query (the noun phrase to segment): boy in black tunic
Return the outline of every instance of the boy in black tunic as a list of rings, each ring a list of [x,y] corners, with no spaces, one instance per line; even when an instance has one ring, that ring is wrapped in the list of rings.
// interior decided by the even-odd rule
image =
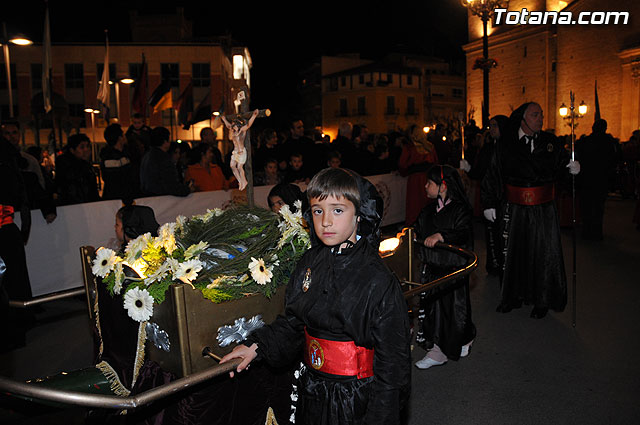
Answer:
[[[309,184],[307,191],[311,206],[308,221],[317,238],[312,248],[303,256],[292,275],[287,289],[285,311],[272,324],[259,329],[246,341],[223,359],[244,358],[236,371],[241,372],[255,359],[263,359],[275,366],[295,361],[302,353],[306,367],[300,378],[296,415],[296,424],[399,424],[402,409],[408,399],[410,382],[410,339],[407,306],[397,280],[383,263],[377,252],[379,240],[382,202],[374,186],[350,170],[328,168],[318,173]]]

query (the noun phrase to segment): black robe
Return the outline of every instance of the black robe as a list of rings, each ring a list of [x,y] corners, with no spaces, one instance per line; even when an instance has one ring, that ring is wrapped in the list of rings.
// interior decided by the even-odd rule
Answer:
[[[416,341],[426,349],[432,348],[433,344],[437,344],[448,359],[459,360],[462,345],[470,343],[475,337],[476,330],[471,317],[471,308],[468,276],[421,294],[419,316],[420,322]],[[437,203],[432,203],[422,210],[414,226],[419,239],[424,239],[436,233],[441,233],[445,243],[467,248],[473,248],[472,213],[468,206],[454,200],[452,200],[436,213]],[[450,273],[465,265],[465,260],[458,255],[438,248],[429,248],[422,246],[418,252],[422,265],[422,283],[426,283]]]
[[[409,395],[410,377],[410,338],[407,305],[397,280],[383,263],[375,250],[363,236],[352,248],[343,249],[341,254],[334,253],[332,248],[321,245],[311,248],[301,259],[292,275],[287,289],[285,312],[271,324],[260,329],[250,336],[246,344],[258,343],[258,359],[263,358],[271,365],[276,366],[299,360],[303,352],[305,326],[311,335],[321,338],[342,341],[354,341],[356,345],[374,349],[374,377],[359,379],[355,377],[330,375],[307,368],[300,378],[296,423],[309,424],[399,424],[401,409]],[[302,283],[309,268],[311,281],[307,293],[302,288]]]
[[[531,187],[549,184],[558,184],[562,178],[568,176],[567,166],[569,155],[562,143],[554,135],[541,131],[534,142],[534,149],[532,153],[529,145],[518,139],[517,132],[513,131],[498,144],[494,159],[482,183],[482,200],[485,208],[496,208],[498,215],[497,221],[503,236],[502,253],[503,260],[501,306],[514,308],[526,304],[532,304],[539,308],[549,308],[563,312],[567,301],[567,288],[558,215],[555,201],[532,206],[509,203],[504,196],[504,183],[521,187]]]

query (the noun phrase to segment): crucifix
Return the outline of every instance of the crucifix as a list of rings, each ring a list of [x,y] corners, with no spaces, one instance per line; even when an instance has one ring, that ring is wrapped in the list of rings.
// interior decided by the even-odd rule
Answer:
[[[241,88],[234,102],[236,109],[236,114],[223,116],[221,118],[225,124],[230,133],[230,137],[234,145],[230,164],[234,175],[238,181],[240,190],[247,188],[247,198],[249,206],[254,206],[253,191],[253,181],[250,134],[248,131],[256,118],[263,117],[268,117],[271,113],[269,109],[255,110],[249,113],[249,102],[247,96],[247,88]]]

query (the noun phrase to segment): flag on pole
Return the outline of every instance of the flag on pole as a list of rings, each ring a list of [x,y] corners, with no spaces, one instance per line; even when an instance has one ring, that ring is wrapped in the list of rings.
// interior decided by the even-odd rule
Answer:
[[[138,113],[145,117],[146,117],[147,105],[146,98],[147,100],[147,66],[144,54],[142,54],[142,64],[141,68],[140,73],[137,77],[132,102],[132,107],[133,111]]]
[[[173,108],[178,110],[178,124],[183,126],[184,129],[187,130],[191,127],[189,121],[194,108],[193,93],[193,82],[191,81],[179,97],[174,103]]]
[[[210,92],[209,90],[205,96],[198,105],[192,115],[192,117],[189,123],[192,125],[202,121],[210,119],[211,115],[211,101]]]
[[[97,99],[101,104],[101,108],[103,111],[103,116],[106,121],[110,120],[109,119],[110,93],[111,92],[109,82],[110,79],[109,74],[109,53],[108,34],[105,29],[106,42],[106,46],[104,63],[101,81],[100,84],[97,95]]]
[[[51,73],[52,69],[51,50],[50,28],[49,19],[48,4],[46,4],[45,13],[45,17],[43,37],[43,53],[42,76],[42,90],[45,114],[52,110],[51,91]]]
[[[154,91],[149,99],[148,103],[153,109],[154,113],[167,109],[172,108],[173,104],[172,96],[171,83],[169,79],[167,79],[160,84]]]
[[[595,110],[594,121],[601,119],[601,117],[599,101],[597,89],[597,78],[595,81]]]

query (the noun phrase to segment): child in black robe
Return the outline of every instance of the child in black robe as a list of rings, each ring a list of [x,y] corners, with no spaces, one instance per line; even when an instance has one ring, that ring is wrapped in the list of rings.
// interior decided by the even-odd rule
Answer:
[[[408,399],[410,382],[410,339],[407,306],[397,279],[383,263],[378,253],[379,229],[382,213],[382,201],[373,185],[350,170],[328,168],[315,175],[307,189],[311,212],[305,216],[315,234],[314,246],[303,256],[291,277],[286,293],[285,312],[272,323],[259,329],[220,362],[236,358],[243,358],[236,372],[244,371],[254,359],[263,359],[273,366],[291,363],[303,355],[306,367],[300,377],[295,422],[302,424],[400,424],[401,411]]]
[[[423,239],[425,247],[418,252],[423,265],[422,282],[426,283],[453,272],[464,265],[464,260],[455,254],[434,247],[437,242],[441,242],[471,249],[473,243],[472,226],[472,209],[465,192],[457,170],[449,166],[435,165],[427,172],[428,178],[425,188],[430,199],[438,199],[423,209],[414,225],[418,238]],[[415,363],[417,368],[424,369],[446,363],[448,359],[456,360],[467,355],[472,342],[475,337],[475,327],[472,323],[468,276],[421,294],[418,318],[420,322],[416,342],[428,350],[424,358]]]

